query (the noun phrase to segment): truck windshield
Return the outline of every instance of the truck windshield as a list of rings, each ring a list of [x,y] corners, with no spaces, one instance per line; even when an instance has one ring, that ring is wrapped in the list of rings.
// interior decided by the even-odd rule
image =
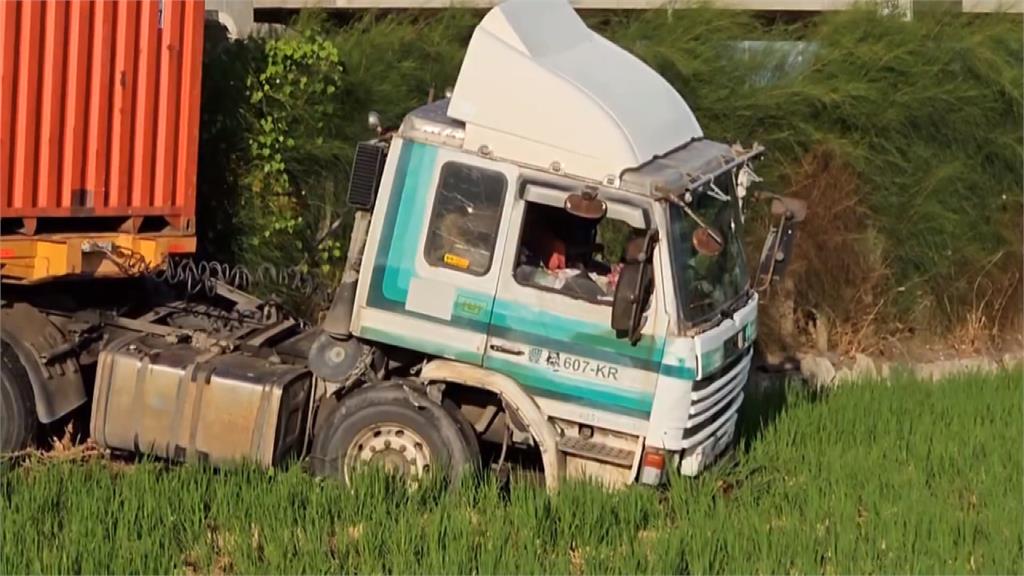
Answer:
[[[680,313],[684,321],[691,324],[704,322],[735,302],[748,286],[748,273],[742,247],[742,230],[732,173],[727,171],[713,181],[719,192],[698,194],[692,204],[688,205],[689,211],[677,204],[669,204],[670,248]],[[698,232],[702,226],[700,222],[707,226],[711,233]],[[701,251],[696,246],[704,246]],[[707,249],[710,242],[712,250]]]

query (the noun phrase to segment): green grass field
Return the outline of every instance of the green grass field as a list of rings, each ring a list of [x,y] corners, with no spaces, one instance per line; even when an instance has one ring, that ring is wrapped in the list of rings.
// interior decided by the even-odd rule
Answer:
[[[1019,370],[992,376],[970,376],[934,384],[906,380],[848,385],[819,398],[798,390],[753,398],[776,414],[761,427],[756,417],[747,420],[741,449],[726,462],[695,480],[679,479],[665,492],[636,488],[609,493],[590,485],[572,484],[553,497],[524,482],[505,495],[487,479],[451,495],[430,486],[408,494],[381,479],[363,482],[353,491],[305,476],[299,468],[271,473],[250,469],[217,472],[193,466],[34,463],[0,472],[2,535],[0,572],[121,573],[209,572],[271,573],[540,573],[1022,573],[1024,548],[1022,501],[1022,376]]]

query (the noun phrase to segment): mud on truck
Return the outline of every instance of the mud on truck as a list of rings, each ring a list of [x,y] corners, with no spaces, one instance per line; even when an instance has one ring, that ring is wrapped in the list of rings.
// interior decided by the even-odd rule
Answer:
[[[223,283],[208,297],[185,296],[157,279],[171,254],[195,251],[193,223],[172,210],[155,227],[133,191],[117,202],[116,170],[94,185],[60,178],[53,197],[18,190],[31,182],[22,166],[3,179],[5,210],[0,252],[3,278],[2,452],[28,447],[44,425],[87,412],[91,439],[109,449],[217,465],[245,459],[267,467],[304,457],[313,473],[348,480],[353,472],[371,463],[414,478],[433,470],[454,479],[481,463],[481,454],[522,447],[538,455],[548,487],[567,477],[590,477],[612,484],[662,484],[670,469],[695,476],[732,441],[757,333],[758,289],[782,274],[804,206],[797,201],[771,196],[773,223],[753,281],[742,246],[744,205],[761,147],[745,149],[708,140],[684,99],[648,65],[588,29],[567,3],[509,0],[491,10],[475,29],[451,95],[411,111],[396,129],[387,130],[370,114],[377,136],[357,145],[347,197],[355,213],[344,277],[322,322],[313,328]],[[198,90],[195,54],[201,8],[171,1],[164,16],[164,29],[179,29],[186,57],[177,87]],[[197,92],[188,92],[181,105],[178,161],[193,164],[179,172],[178,186],[194,175]],[[30,158],[16,148],[41,137],[19,133],[6,140],[4,158]],[[28,2],[2,7],[8,24],[39,8]],[[94,231],[83,223],[120,216],[115,232]],[[135,56],[115,46],[115,67]],[[113,3],[110,10],[152,10]],[[156,91],[158,106],[174,98]]]

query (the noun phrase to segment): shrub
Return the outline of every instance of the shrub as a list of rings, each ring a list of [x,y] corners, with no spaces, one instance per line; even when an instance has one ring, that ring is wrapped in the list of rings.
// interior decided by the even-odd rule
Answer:
[[[1020,265],[1022,258],[1022,95],[1020,16],[927,13],[910,22],[864,10],[828,14],[792,24],[763,21],[745,13],[690,10],[602,13],[588,16],[590,25],[653,66],[686,97],[709,137],[727,141],[760,142],[770,149],[759,169],[769,190],[805,197],[813,203],[799,243],[791,306],[828,321],[830,345],[848,350],[868,347],[882,334],[904,334],[914,327],[948,335],[967,326],[991,330],[1021,316]],[[240,152],[235,133],[205,134],[204,149],[215,147],[218,134],[236,143],[228,148],[239,185],[225,189],[235,199],[203,198],[206,203],[236,207],[237,240],[224,241],[230,227],[217,228],[215,244],[231,243],[236,260],[304,266],[331,285],[344,253],[347,224],[342,196],[354,142],[371,135],[365,127],[366,111],[378,110],[387,125],[397,126],[405,112],[454,84],[461,57],[480,12],[453,10],[431,15],[364,16],[340,28],[319,16],[300,16],[289,32],[275,39],[246,41],[256,52],[247,82],[245,149]],[[778,40],[802,41],[803,50],[763,48]],[[751,230],[756,233],[765,224],[755,216]],[[760,253],[752,232],[750,254]],[[755,50],[746,40],[768,41]]]

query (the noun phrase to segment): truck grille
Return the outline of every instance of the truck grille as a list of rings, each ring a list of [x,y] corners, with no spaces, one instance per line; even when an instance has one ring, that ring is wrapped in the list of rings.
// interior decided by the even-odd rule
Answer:
[[[726,356],[730,359],[710,374],[695,382],[692,389],[693,393],[697,393],[720,382],[722,377],[732,372],[734,368],[746,359],[747,354],[736,352]]]
[[[691,405],[683,435],[683,449],[688,450],[699,446],[714,435],[733,418],[743,400],[743,389],[746,382],[752,351],[739,355],[714,375],[695,383],[691,396]]]

